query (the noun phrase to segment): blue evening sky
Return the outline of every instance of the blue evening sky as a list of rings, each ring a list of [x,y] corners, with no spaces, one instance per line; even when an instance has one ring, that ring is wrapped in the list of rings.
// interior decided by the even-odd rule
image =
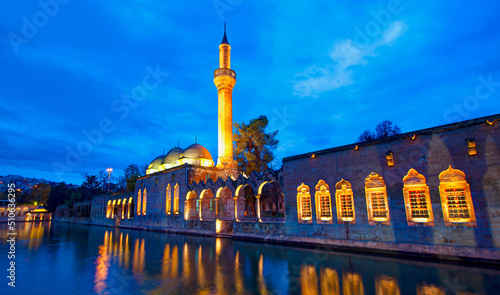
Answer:
[[[223,21],[227,20],[227,36],[232,49],[232,68],[238,73],[233,95],[233,120],[241,123],[265,114],[270,120],[270,129],[279,129],[277,158],[353,143],[361,132],[387,118],[400,126],[404,132],[500,113],[500,2],[496,0],[482,1],[266,1],[232,0],[184,1],[108,0],[92,1],[50,0],[32,1],[22,0],[4,2],[0,15],[0,175],[15,174],[80,184],[82,172],[96,173],[109,167],[114,167],[117,175],[130,163],[145,164],[177,144],[184,148],[198,140],[217,159],[217,92],[213,82],[213,72],[218,66],[218,49],[223,33]]]

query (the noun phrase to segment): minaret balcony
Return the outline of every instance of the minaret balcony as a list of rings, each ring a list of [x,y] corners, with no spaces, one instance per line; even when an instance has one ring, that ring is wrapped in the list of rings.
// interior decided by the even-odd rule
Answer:
[[[214,71],[214,78],[220,76],[229,76],[234,78],[235,80],[236,78],[236,74],[234,70],[226,68],[220,68]]]

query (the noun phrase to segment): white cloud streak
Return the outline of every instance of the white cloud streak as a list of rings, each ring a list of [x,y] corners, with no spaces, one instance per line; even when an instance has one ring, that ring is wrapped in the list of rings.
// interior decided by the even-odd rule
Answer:
[[[330,60],[325,66],[313,66],[301,73],[297,75],[298,80],[294,81],[293,90],[294,88],[294,94],[303,97],[316,96],[320,93],[337,89],[343,86],[354,84],[353,77],[354,72],[352,66],[365,65],[367,62],[366,57],[375,56],[378,48],[384,46],[390,46],[407,31],[407,25],[400,21],[394,21],[383,31],[377,39],[369,39],[369,42],[360,46],[351,39],[347,39],[336,42],[329,53]],[[365,36],[365,39],[370,37]]]

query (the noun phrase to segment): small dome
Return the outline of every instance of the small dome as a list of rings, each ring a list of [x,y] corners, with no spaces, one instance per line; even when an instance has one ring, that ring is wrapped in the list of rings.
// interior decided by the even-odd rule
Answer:
[[[171,149],[163,159],[162,163],[160,164],[167,165],[177,165],[177,161],[179,160],[180,156],[183,152],[183,149],[178,147],[175,147]]]
[[[156,170],[160,167],[158,166],[161,165],[164,158],[164,155],[159,155],[161,156],[156,157],[151,163],[148,167],[148,170],[152,169]]]
[[[196,143],[186,148],[182,154],[180,155],[179,159],[204,159],[208,160],[213,161],[213,159],[211,155],[207,149],[201,145]]]

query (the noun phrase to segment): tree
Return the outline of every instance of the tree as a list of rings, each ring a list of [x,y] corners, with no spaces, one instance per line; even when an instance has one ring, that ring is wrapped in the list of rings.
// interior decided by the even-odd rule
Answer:
[[[27,203],[35,205],[44,205],[47,201],[51,190],[51,186],[47,184],[43,183],[39,183],[33,187],[26,201]]]
[[[394,127],[392,122],[388,120],[384,120],[377,125],[375,129],[378,138],[384,138],[399,134],[401,133],[401,129],[398,125],[394,125]]]
[[[371,140],[376,139],[376,135],[375,133],[368,129],[367,129],[361,133],[358,138],[358,142],[368,141]]]
[[[74,190],[71,194],[69,198],[65,200],[65,203],[69,209],[72,209],[74,205],[74,203],[83,201],[83,197],[80,191],[78,190]]]
[[[57,207],[57,206],[61,205],[65,203],[66,199],[68,199],[70,195],[68,188],[64,182],[60,183],[55,186],[51,188],[46,205],[46,209],[50,212],[54,212]]]
[[[401,132],[401,128],[397,125],[393,125],[392,121],[386,120],[385,120],[376,125],[375,132],[373,132],[368,129],[362,132],[359,136],[357,141],[360,142],[376,139],[380,139],[389,137],[395,135],[400,134]]]
[[[140,176],[143,171],[140,171],[143,169],[136,164],[129,164],[124,171],[124,175],[120,178],[121,184],[125,187],[130,191],[135,191],[135,183],[136,181]],[[145,175],[145,170],[144,173]]]
[[[274,160],[274,156],[273,152],[277,146],[279,141],[275,139],[278,132],[278,130],[267,133],[265,130],[269,122],[266,116],[263,115],[255,119],[250,120],[249,124],[241,123],[235,123],[234,145],[235,157],[238,164],[238,169],[248,175],[250,175],[253,171],[262,172],[268,168],[270,163]]]
[[[95,175],[84,173],[82,175],[85,179],[81,186],[83,199],[87,200],[88,199],[89,199],[103,191],[101,186],[103,182],[107,179],[107,173],[103,171],[102,171],[98,173],[100,174]]]

